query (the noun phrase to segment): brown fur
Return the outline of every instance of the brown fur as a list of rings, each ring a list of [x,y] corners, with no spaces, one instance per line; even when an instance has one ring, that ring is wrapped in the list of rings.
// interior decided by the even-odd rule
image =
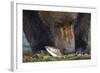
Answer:
[[[44,12],[40,12],[40,15],[45,23],[50,24],[48,25],[47,25],[52,33],[55,34],[56,34],[55,39],[54,43],[55,41],[55,47],[60,48],[58,49],[71,48],[72,43],[71,42],[73,41],[74,37],[74,32],[73,34],[74,30],[73,28],[74,24],[74,20],[76,19],[77,15],[76,13],[72,13],[58,12],[50,12],[46,11]]]

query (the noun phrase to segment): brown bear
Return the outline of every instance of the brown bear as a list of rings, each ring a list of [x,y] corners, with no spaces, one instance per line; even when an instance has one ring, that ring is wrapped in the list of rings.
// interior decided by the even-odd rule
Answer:
[[[72,53],[74,53],[81,50],[82,52],[83,50],[81,49],[86,49],[88,45],[88,34],[90,27],[90,14],[88,13],[83,13],[67,12],[50,11],[35,11],[27,10],[23,10],[23,30],[26,37],[29,42],[30,45],[33,51],[33,54],[41,51],[42,50],[46,51],[45,45],[46,46],[48,46],[53,47],[57,49],[59,49],[61,54]]]

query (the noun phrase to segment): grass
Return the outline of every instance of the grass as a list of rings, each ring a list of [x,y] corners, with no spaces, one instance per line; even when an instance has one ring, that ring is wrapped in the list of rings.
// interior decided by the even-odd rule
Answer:
[[[23,56],[23,60],[24,64],[26,62],[38,62],[51,61],[61,61],[74,60],[80,60],[91,59],[91,56],[87,54],[82,55],[70,54],[63,55],[62,57],[55,57],[51,56],[48,54],[36,54],[34,55],[30,53],[24,53]]]

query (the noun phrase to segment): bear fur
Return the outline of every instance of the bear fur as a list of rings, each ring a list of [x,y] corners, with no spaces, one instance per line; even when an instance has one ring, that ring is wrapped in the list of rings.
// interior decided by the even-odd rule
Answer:
[[[45,46],[52,46],[56,48],[60,49],[60,50],[63,54],[70,53],[74,53],[79,51],[83,52],[84,50],[89,49],[88,46],[89,37],[87,36],[89,36],[90,26],[90,20],[91,16],[90,13],[80,13],[68,12],[64,12],[48,11],[35,11],[27,10],[23,10],[23,32],[24,32],[27,39],[28,40],[31,47],[33,51],[33,54],[42,50],[46,51],[45,48]]]

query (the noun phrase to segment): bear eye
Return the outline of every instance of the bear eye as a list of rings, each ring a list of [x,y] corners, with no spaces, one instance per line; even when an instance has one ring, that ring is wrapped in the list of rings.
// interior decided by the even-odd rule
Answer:
[[[56,21],[55,26],[58,27],[62,26],[61,22],[57,22]]]
[[[71,25],[76,21],[74,20],[72,20],[68,23]]]

